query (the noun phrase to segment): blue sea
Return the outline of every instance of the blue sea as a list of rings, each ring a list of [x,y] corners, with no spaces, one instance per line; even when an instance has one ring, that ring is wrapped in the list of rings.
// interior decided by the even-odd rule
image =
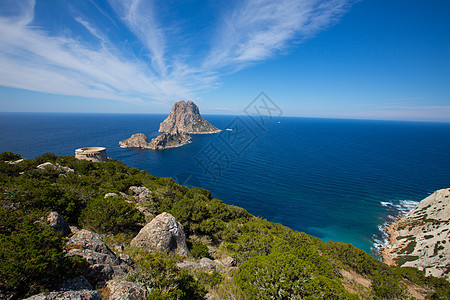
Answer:
[[[128,165],[143,169],[156,176],[167,176],[175,178],[181,184],[205,188],[212,191],[214,197],[221,199],[226,203],[243,207],[253,214],[307,233],[326,241],[332,240],[350,243],[368,252],[377,244],[382,243],[383,237],[380,227],[394,216],[408,211],[419,201],[438,189],[450,187],[450,123],[436,123],[278,117],[257,118],[246,116],[226,116],[210,115],[205,118],[220,129],[228,129],[217,134],[192,136],[192,142],[179,148],[160,151],[119,148],[118,142],[129,137],[133,133],[143,132],[153,139],[166,115],[121,114],[4,113],[0,113],[0,152],[8,151],[18,153],[28,159],[49,151],[59,155],[74,155],[74,149],[87,146],[106,146],[108,156],[123,161]]]

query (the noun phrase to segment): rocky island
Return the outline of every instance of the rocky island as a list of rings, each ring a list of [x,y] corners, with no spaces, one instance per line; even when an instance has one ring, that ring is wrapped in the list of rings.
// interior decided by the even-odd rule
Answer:
[[[119,142],[119,146],[126,148],[135,148],[159,150],[181,146],[189,142],[190,138],[189,134],[210,134],[217,133],[221,131],[206,120],[200,114],[198,106],[193,101],[179,101],[174,104],[169,115],[160,125],[159,131],[161,134],[149,142],[149,141],[146,135],[142,133],[133,134],[130,138]]]
[[[169,115],[160,125],[159,132],[162,133],[169,133],[175,131],[181,132],[189,134],[211,134],[220,132],[220,130],[211,124],[200,115],[199,108],[194,102],[190,101],[187,102],[183,101],[179,101],[174,104]]]
[[[392,265],[396,265],[406,267],[415,267],[424,271],[427,276],[444,277],[450,280],[450,187],[436,191],[432,194],[423,200],[406,216],[387,226],[386,231],[388,235],[388,246],[380,251],[380,256],[385,263]]]

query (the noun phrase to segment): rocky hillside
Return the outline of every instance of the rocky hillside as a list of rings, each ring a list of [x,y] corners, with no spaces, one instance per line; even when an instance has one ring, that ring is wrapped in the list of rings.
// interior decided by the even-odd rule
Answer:
[[[437,190],[432,194],[420,202],[408,215],[397,222],[390,225],[388,229],[389,239],[389,246],[381,252],[385,262],[401,266],[416,267],[425,271],[426,275],[432,275],[438,277],[445,277],[450,280],[450,188]]]
[[[156,177],[113,159],[100,163],[47,153],[33,159],[22,159],[15,153],[1,153],[0,159],[0,299],[101,299],[181,299],[185,300],[198,299],[408,299],[449,299],[450,283],[443,278],[425,277],[423,272],[415,268],[389,267],[363,251],[348,244],[321,240],[252,215],[242,208],[226,204],[215,198],[206,190],[178,185],[172,178]]]
[[[187,102],[183,101],[179,101],[174,104],[169,115],[160,125],[159,132],[164,133],[170,133],[174,131],[183,132],[189,134],[208,134],[220,132],[220,130],[211,124],[200,115],[199,108],[194,102],[190,101]]]

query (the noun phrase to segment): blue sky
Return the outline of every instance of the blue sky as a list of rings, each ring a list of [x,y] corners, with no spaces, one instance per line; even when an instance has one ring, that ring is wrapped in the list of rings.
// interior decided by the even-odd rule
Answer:
[[[175,101],[193,99],[204,114],[242,114],[245,107],[263,90],[283,111],[285,116],[383,119],[430,121],[450,121],[450,0],[392,0],[287,0],[269,1],[257,0],[223,1],[80,0],[74,1],[40,0],[1,0],[0,5],[0,111],[88,112],[125,113],[167,113]]]

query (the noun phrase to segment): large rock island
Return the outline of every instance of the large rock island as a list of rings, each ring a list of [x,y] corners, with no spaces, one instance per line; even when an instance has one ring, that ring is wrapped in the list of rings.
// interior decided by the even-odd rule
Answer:
[[[130,138],[119,142],[119,146],[126,148],[137,148],[159,150],[181,146],[189,142],[190,138],[189,134],[209,134],[216,133],[221,131],[206,120],[201,116],[197,105],[191,101],[179,101],[174,104],[169,115],[160,125],[159,131],[161,134],[149,142],[147,136],[142,133],[133,134]]]
[[[210,134],[222,131],[211,124],[200,115],[199,108],[194,102],[190,101],[186,102],[184,101],[180,101],[175,103],[169,115],[160,125],[159,132],[162,133],[169,133],[174,131],[183,132],[189,134]]]
[[[426,275],[432,275],[436,277],[445,277],[450,280],[450,187],[436,191],[432,194],[420,202],[407,216],[402,218],[396,222],[391,224],[387,227],[388,239],[389,245],[379,253],[384,263],[408,267],[416,267],[426,272]]]

